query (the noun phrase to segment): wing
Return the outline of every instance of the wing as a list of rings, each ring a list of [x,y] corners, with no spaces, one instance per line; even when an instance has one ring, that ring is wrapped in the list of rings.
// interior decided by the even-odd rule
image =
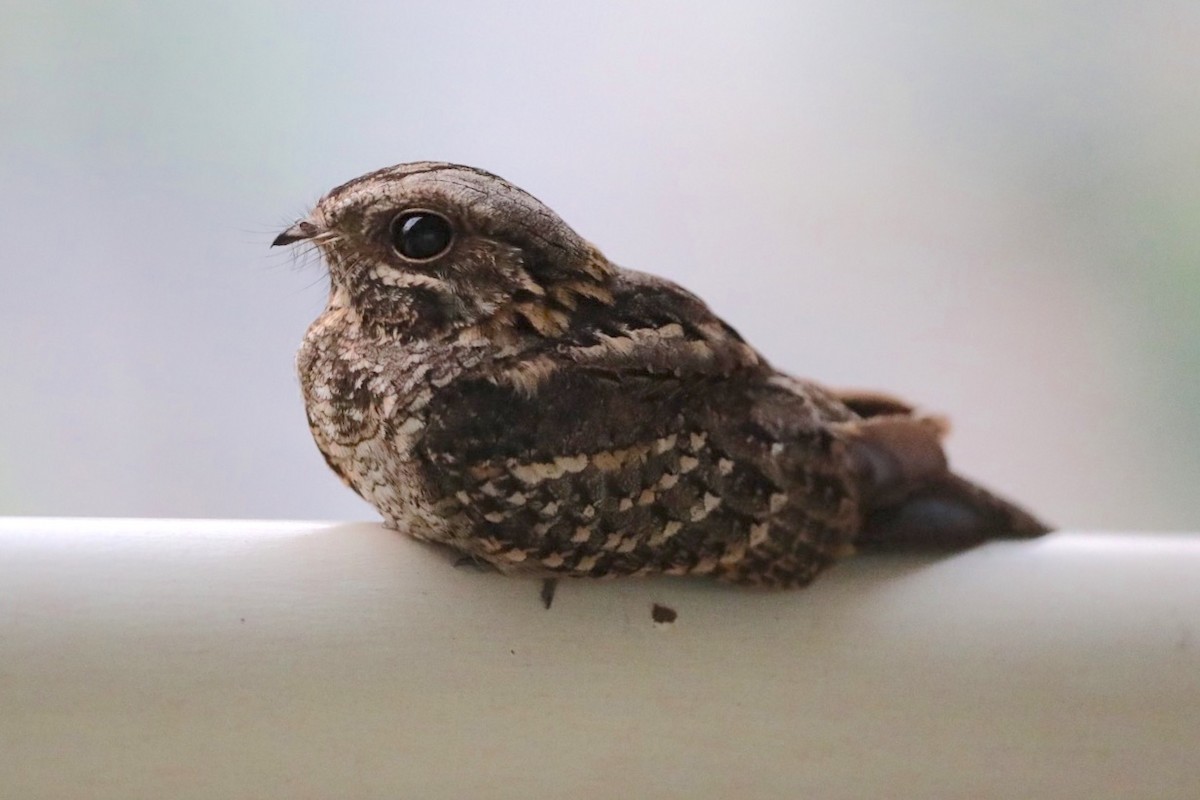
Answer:
[[[871,390],[844,389],[833,392],[837,399],[857,414],[863,417],[869,417],[895,415],[912,415],[916,412],[911,404],[887,394]]]
[[[827,424],[855,417],[843,405],[815,387],[778,376],[741,338],[694,297],[668,283],[636,274],[617,281],[611,305],[576,313],[570,334],[488,372],[461,379],[443,390],[421,440],[429,474],[441,497],[453,497],[474,534],[467,546],[504,569],[600,576],[643,572],[712,573],[735,579],[779,584],[805,582],[849,536],[855,523],[839,443]]]

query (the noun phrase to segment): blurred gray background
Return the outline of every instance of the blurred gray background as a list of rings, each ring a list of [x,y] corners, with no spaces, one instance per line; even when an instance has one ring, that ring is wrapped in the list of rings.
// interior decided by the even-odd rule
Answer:
[[[321,266],[266,248],[272,237],[334,185],[376,167],[428,157],[484,166],[533,192],[618,263],[666,275],[699,293],[780,367],[830,384],[886,388],[953,417],[950,455],[961,469],[1071,527],[1197,528],[1200,508],[1200,4],[1189,2],[828,2],[314,3],[5,3],[0,36],[0,204],[4,227],[0,330],[0,514],[374,519],[374,512],[329,474],[307,432],[292,361],[303,331],[325,302]]]

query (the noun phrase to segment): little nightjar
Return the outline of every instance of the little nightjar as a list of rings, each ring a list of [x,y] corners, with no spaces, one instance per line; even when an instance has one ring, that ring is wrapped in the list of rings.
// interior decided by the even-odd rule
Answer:
[[[698,573],[737,583],[773,587],[801,587],[838,556],[866,547],[965,547],[991,537],[1034,537],[1047,529],[1037,518],[950,471],[940,443],[946,424],[884,394],[834,391],[778,371],[695,296],[667,280],[615,266],[536,198],[491,173],[448,163],[420,162],[380,169],[332,189],[308,216],[277,236],[273,244],[312,243],[325,259],[331,283],[327,308],[308,329],[297,362],[311,431],[329,466],[395,528],[420,539],[441,543],[505,572],[547,577]]]

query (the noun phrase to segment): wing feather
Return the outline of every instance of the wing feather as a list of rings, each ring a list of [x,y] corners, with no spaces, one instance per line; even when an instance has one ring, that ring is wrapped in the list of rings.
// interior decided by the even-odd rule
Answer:
[[[824,550],[840,545],[848,534],[847,486],[838,478],[836,443],[823,429],[830,416],[844,420],[850,413],[833,400],[812,401],[805,393],[773,381],[774,372],[742,339],[693,296],[665,282],[638,275],[615,287],[612,305],[590,315],[582,305],[568,333],[493,369],[460,379],[443,390],[420,445],[441,495],[456,497],[483,556],[503,569],[595,575],[664,571],[670,573],[698,572],[778,583],[806,582],[825,561]]]

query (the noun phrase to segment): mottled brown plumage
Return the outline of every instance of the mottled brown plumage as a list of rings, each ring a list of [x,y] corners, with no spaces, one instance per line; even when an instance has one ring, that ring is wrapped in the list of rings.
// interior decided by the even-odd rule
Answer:
[[[734,582],[775,587],[800,586],[856,544],[964,546],[991,536],[1035,536],[1046,528],[1029,515],[949,472],[939,441],[945,425],[886,395],[837,393],[778,372],[692,294],[663,279],[615,267],[535,198],[488,172],[449,164],[423,162],[382,169],[333,189],[307,218],[280,235],[276,243],[315,242],[328,264],[331,280],[330,304],[307,332],[298,362],[310,427],[330,467],[398,529],[422,539],[448,544],[505,572],[558,575],[707,574]]]

